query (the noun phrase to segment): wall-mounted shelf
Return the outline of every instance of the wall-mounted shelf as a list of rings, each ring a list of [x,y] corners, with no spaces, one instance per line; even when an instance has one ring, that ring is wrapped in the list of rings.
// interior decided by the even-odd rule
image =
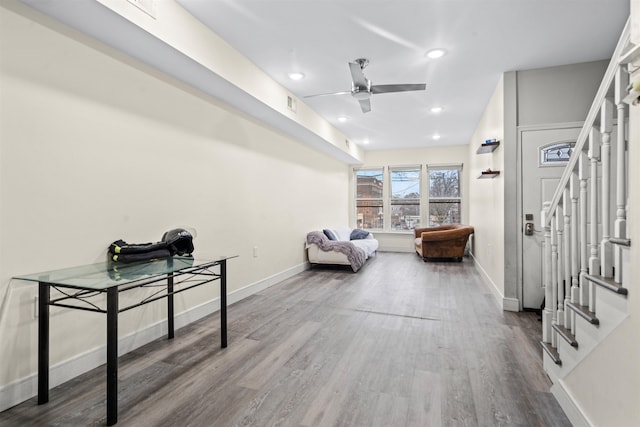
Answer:
[[[478,179],[490,179],[494,178],[500,174],[500,171],[494,171],[489,170],[485,171],[482,171],[480,177],[479,175]]]
[[[477,149],[476,154],[480,154],[493,152],[500,144],[500,140],[487,140]]]

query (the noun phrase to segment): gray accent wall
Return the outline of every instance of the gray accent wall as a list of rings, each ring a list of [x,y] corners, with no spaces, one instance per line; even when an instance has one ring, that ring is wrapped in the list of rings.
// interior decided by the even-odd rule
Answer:
[[[609,59],[600,61],[523,71],[517,71],[518,111],[518,126],[524,126],[584,121],[608,64]]]

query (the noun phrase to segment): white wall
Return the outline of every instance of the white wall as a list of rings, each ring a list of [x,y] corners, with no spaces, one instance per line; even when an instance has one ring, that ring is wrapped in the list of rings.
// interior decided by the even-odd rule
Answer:
[[[459,146],[434,147],[415,149],[389,150],[373,150],[365,152],[364,164],[357,167],[377,167],[388,166],[421,165],[456,164],[463,164],[461,183],[461,190],[463,195],[462,216],[462,222],[466,222],[469,202],[469,194],[465,185],[468,173],[465,162],[468,149],[466,145],[457,145]],[[385,233],[377,231],[375,235],[380,244],[380,250],[387,251],[414,252],[414,242],[413,233],[401,232],[391,232]],[[354,189],[355,183],[350,175],[350,199],[353,207]],[[351,210],[350,219],[352,226],[355,222],[355,213]]]
[[[504,179],[505,170],[504,155],[504,81],[501,77],[468,146],[468,185],[470,197],[468,203],[470,207],[469,214],[469,224],[473,225],[475,230],[474,237],[473,257],[480,272],[499,299],[504,296],[504,237],[505,233],[504,218]],[[501,145],[492,153],[482,154],[476,154],[477,149],[485,140],[494,138],[501,141]],[[500,171],[500,175],[492,179],[478,179],[482,171],[487,169]],[[510,163],[507,167],[515,169],[515,164]]]
[[[16,275],[103,261],[108,244],[119,238],[136,243],[159,240],[165,230],[181,225],[196,227],[195,256],[204,258],[237,253],[241,257],[228,263],[230,292],[305,265],[304,239],[307,232],[328,223],[347,223],[349,167],[167,77],[36,14],[27,7],[0,8],[0,279],[0,390],[36,371],[37,327],[33,312],[37,285],[10,279]],[[51,365],[55,365],[105,344],[105,318],[99,314],[53,309],[51,319]],[[120,320],[120,337],[129,334],[165,317],[164,303],[158,302],[122,314]],[[204,287],[178,295],[175,310],[181,312],[218,296],[212,288]],[[252,257],[253,246],[258,246],[259,257]]]

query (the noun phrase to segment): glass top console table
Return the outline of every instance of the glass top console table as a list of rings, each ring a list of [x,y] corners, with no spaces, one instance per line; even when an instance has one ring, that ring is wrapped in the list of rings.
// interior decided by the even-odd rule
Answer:
[[[118,360],[118,314],[160,299],[167,299],[168,339],[174,338],[174,306],[173,295],[215,281],[220,281],[221,347],[227,347],[227,316],[226,261],[238,256],[224,256],[214,260],[203,261],[188,257],[174,257],[138,263],[122,264],[107,262],[14,277],[16,279],[37,282],[39,287],[38,308],[38,404],[47,403],[49,398],[49,307],[54,306],[103,313],[107,315],[107,397],[107,425],[116,424],[118,415],[117,394]],[[153,288],[153,292],[138,301],[121,307],[119,294],[139,288]]]

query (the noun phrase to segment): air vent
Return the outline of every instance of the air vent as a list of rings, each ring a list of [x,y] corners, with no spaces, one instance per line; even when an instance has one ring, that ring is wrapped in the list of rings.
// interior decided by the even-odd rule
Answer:
[[[288,95],[287,98],[287,108],[291,111],[295,113],[297,110],[297,106],[296,102],[294,98]]]

